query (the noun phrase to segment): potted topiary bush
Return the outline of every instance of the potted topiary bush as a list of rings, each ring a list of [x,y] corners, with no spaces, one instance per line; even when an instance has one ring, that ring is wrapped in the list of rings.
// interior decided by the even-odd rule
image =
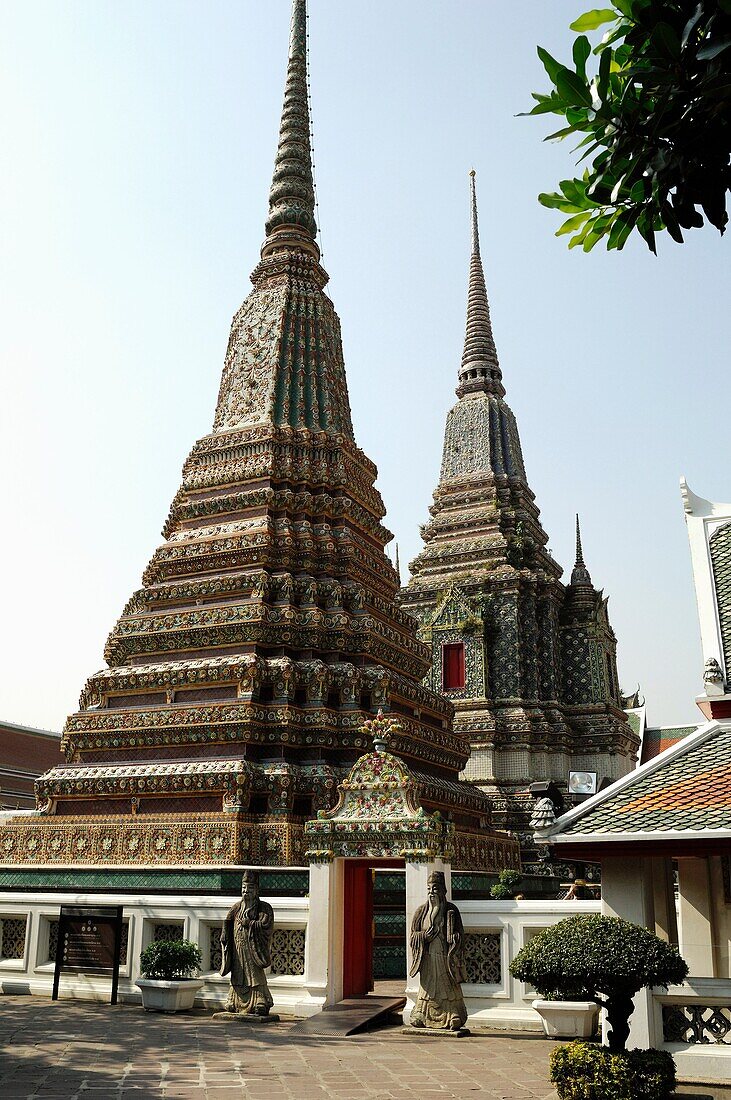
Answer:
[[[140,964],[143,975],[136,983],[141,990],[143,1007],[149,1011],[174,1012],[188,1010],[193,1007],[196,994],[204,984],[203,980],[192,977],[201,967],[201,957],[199,947],[190,940],[158,941],[150,943],[140,956]]]
[[[490,895],[493,900],[513,900],[517,890],[523,880],[522,874],[518,871],[510,869],[499,871],[498,882],[490,888]]]
[[[554,1013],[562,997],[568,1008],[579,999],[605,1010],[609,1026],[608,1049],[577,1043],[559,1049],[567,1052],[552,1058],[552,1079],[562,1100],[582,1100],[590,1095],[593,1100],[664,1100],[674,1088],[675,1073],[673,1059],[663,1051],[625,1051],[634,996],[641,988],[683,983],[689,969],[676,949],[643,927],[618,918],[595,915],[572,916],[539,933],[516,956],[509,967],[513,976],[534,986]],[[537,1012],[542,1001],[533,1002]]]

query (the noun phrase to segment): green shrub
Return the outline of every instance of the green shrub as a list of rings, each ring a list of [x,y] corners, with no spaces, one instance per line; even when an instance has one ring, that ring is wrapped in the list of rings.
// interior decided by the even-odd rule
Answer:
[[[638,1049],[615,1054],[599,1046],[578,1041],[555,1048],[550,1057],[550,1078],[561,1100],[664,1100],[671,1096],[676,1084],[675,1064],[670,1054],[663,1051]]]
[[[491,897],[496,900],[509,900],[513,899],[516,891],[522,882],[523,878],[522,874],[515,870],[508,869],[499,872],[498,879],[498,883],[492,886],[490,890]]]
[[[629,1031],[629,1018],[633,1009],[633,997],[641,988],[683,983],[689,969],[676,949],[645,928],[618,918],[595,915],[579,915],[568,918],[541,932],[519,951],[510,965],[510,974],[534,987],[541,996],[549,998],[594,1000],[606,1009],[610,1027],[609,1046],[612,1051],[624,1050]]]
[[[140,965],[145,978],[163,980],[176,980],[189,979],[201,968],[202,962],[198,944],[185,940],[177,941],[157,941],[150,944],[140,955]]]

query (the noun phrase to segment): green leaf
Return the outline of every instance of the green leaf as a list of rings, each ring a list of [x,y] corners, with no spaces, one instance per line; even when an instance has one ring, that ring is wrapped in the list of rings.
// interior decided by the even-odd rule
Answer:
[[[705,3],[698,3],[693,14],[686,24],[683,31],[681,39],[681,49],[686,46],[693,32],[699,21],[704,15]]]
[[[592,222],[588,221],[587,222],[583,229],[569,241],[568,248],[572,249],[582,244],[586,236],[590,231]]]
[[[597,93],[600,101],[605,102],[607,98],[607,93],[609,81],[610,69],[613,57],[613,51],[608,47],[602,54],[600,59],[598,76],[597,81]]]
[[[670,205],[668,202],[660,202],[660,211],[665,227],[672,238],[678,243],[683,243],[684,240],[680,226]]]
[[[557,76],[555,80],[556,86],[559,92],[568,106],[584,105],[588,107],[592,105],[591,94],[586,79],[567,69],[563,69]]]
[[[575,68],[578,75],[584,79],[586,76],[586,62],[591,53],[591,47],[588,38],[582,34],[574,42],[572,53]]]
[[[582,211],[582,212],[566,220],[556,232],[555,235],[558,236],[573,232],[581,226],[589,215],[589,211]]]
[[[630,201],[634,203],[642,203],[647,197],[647,192],[645,180],[643,178],[634,183],[630,191]]]
[[[554,113],[563,114],[563,109],[557,103],[549,100],[544,102],[538,103],[528,112],[522,112],[518,113],[517,117],[526,117],[538,115],[545,113]]]
[[[650,37],[654,47],[659,50],[660,53],[673,59],[679,58],[681,47],[680,41],[676,32],[672,26],[666,22],[660,22],[657,23]]]
[[[546,136],[543,140],[546,141],[561,140],[570,134],[575,133],[577,128],[572,125],[571,126],[565,127]]]
[[[586,184],[582,181],[574,179],[560,181],[559,185],[561,190],[566,197],[567,201],[573,204],[579,209],[588,209],[593,205],[586,197]]]
[[[558,73],[566,68],[554,59],[543,47],[537,46],[537,52],[539,57],[542,62],[547,73],[551,80],[555,83]]]
[[[583,251],[587,253],[591,250],[598,241],[603,237],[604,233],[593,230],[588,234],[587,234],[582,243]]]
[[[731,44],[731,36],[708,44],[703,46],[698,50],[697,55],[698,60],[711,60],[727,49]]]
[[[566,213],[575,214],[584,210],[584,206],[578,206],[570,202],[562,196],[557,194],[542,193],[538,195],[538,202],[545,207],[553,209],[558,209]]]
[[[589,30],[593,30],[608,22],[614,21],[618,18],[617,11],[606,8],[604,9],[595,9],[585,13],[570,24],[570,29],[576,32],[583,32]]]
[[[655,240],[655,235],[651,217],[645,209],[640,215],[637,221],[637,228],[653,254],[657,255]]]
[[[614,249],[621,250],[634,227],[635,222],[634,211],[622,211],[617,217],[610,231],[607,246],[608,250]]]

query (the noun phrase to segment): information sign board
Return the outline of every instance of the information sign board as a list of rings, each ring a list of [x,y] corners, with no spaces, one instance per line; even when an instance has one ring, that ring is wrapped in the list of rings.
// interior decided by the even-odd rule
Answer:
[[[112,974],[111,1003],[116,1005],[120,962],[123,907],[64,906],[60,909],[52,1000],[58,999],[59,982],[62,969],[94,974]]]

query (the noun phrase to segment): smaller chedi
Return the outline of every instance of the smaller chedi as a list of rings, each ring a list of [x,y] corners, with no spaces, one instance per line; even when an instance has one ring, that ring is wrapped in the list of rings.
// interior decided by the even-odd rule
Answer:
[[[417,909],[412,922],[410,942],[413,958],[411,976],[419,974],[419,993],[409,1021],[413,1027],[458,1032],[463,1029],[467,1019],[467,1011],[461,989],[461,982],[465,980],[462,959],[464,936],[463,922],[458,907],[448,900],[444,872],[432,872],[427,881],[427,901]]]
[[[242,898],[229,911],[223,924],[221,935],[222,955],[221,976],[230,975],[231,986],[225,1008],[226,1012],[268,1018],[273,1002],[264,970],[271,965],[271,944],[274,921],[274,913],[271,905],[260,898],[258,873],[244,870],[242,878]]]

